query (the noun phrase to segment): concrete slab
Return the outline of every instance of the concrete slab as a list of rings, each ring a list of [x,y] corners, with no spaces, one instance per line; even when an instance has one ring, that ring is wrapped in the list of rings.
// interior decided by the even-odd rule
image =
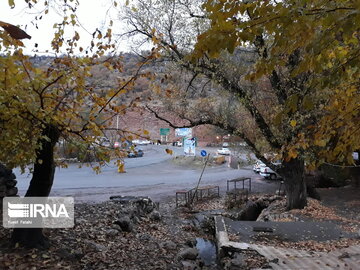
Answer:
[[[360,261],[360,245],[357,245],[342,249],[336,250],[332,252],[310,252],[288,248],[284,248],[253,244],[249,244],[242,242],[236,242],[230,241],[227,232],[227,224],[229,221],[225,222],[224,218],[218,215],[215,219],[216,232],[218,251],[221,256],[221,249],[231,248],[240,251],[246,249],[254,250],[269,260],[269,264],[273,269],[284,270],[298,270],[311,269],[316,270],[349,269],[359,269]],[[309,228],[314,230],[313,224],[302,225],[296,227],[304,229]],[[256,225],[260,222],[252,222]],[[277,224],[273,224],[275,228],[280,228],[275,226]],[[282,230],[286,228],[280,226]],[[263,225],[266,222],[262,222]],[[315,228],[319,228],[316,225]]]
[[[343,231],[341,228],[329,222],[268,222],[246,221],[234,221],[228,218],[224,218],[224,222],[229,233],[238,235],[236,241],[247,242],[256,239],[257,236],[275,238],[280,240],[293,242],[310,240],[321,241],[334,240],[342,238],[352,238],[356,237],[356,234]],[[258,228],[264,229],[262,231]]]

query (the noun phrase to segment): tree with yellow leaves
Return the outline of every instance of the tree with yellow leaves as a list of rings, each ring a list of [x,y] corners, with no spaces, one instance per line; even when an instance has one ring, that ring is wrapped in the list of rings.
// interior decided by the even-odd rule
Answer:
[[[126,80],[119,81],[116,87],[96,90],[90,82],[93,66],[103,65],[107,70],[122,72],[121,58],[110,54],[115,47],[110,34],[95,36],[90,49],[93,53],[78,57],[83,50],[78,44],[80,37],[76,31],[72,38],[65,40],[66,26],[76,26],[76,8],[72,8],[77,2],[68,3],[64,0],[63,11],[69,13],[58,27],[52,43],[54,53],[67,52],[59,57],[53,57],[51,62],[45,67],[37,67],[28,56],[23,53],[23,44],[20,39],[31,37],[27,33],[15,26],[4,22],[0,24],[4,31],[0,31],[0,49],[2,54],[0,58],[0,161],[11,168],[18,166],[23,168],[29,164],[33,164],[33,175],[28,189],[25,196],[36,197],[47,197],[50,193],[53,183],[55,170],[54,155],[55,146],[60,137],[81,139],[84,145],[88,147],[97,143],[96,138],[102,135],[107,126],[111,124],[114,115],[121,114],[126,110],[128,104],[119,104],[117,97],[131,88],[139,74],[141,64],[136,74]],[[42,247],[47,245],[47,241],[40,229],[15,229],[12,236],[12,241],[31,247]],[[99,146],[97,154],[101,162],[109,161],[111,149]],[[117,150],[115,154],[121,159],[121,151]],[[39,1],[30,1],[34,6]],[[48,1],[40,4],[48,5]],[[117,162],[121,168],[122,162]]]
[[[360,148],[359,133],[359,31],[358,26],[360,21],[359,1],[327,1],[323,0],[301,1],[225,1],[221,0],[189,1],[150,1],[142,0],[133,3],[128,12],[128,23],[133,26],[133,31],[151,39],[164,55],[195,75],[190,78],[189,86],[195,86],[194,81],[202,76],[211,80],[230,95],[235,104],[228,115],[210,112],[212,104],[217,104],[225,95],[220,93],[214,101],[215,95],[207,99],[208,104],[201,106],[197,104],[196,109],[203,108],[207,115],[185,115],[191,125],[204,124],[213,124],[242,137],[253,150],[257,157],[269,165],[284,178],[287,195],[287,205],[288,209],[305,207],[306,201],[305,164],[313,168],[325,162],[353,165],[352,152]],[[275,156],[283,161],[279,168],[272,165],[264,150],[272,152]],[[247,62],[242,55],[253,53],[252,61]],[[183,97],[189,96],[188,86]],[[151,20],[149,17],[163,20]]]

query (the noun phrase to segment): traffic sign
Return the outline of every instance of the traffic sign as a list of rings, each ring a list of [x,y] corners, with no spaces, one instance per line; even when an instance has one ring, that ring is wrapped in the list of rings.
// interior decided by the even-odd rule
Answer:
[[[201,156],[205,157],[207,154],[208,153],[204,150],[201,151]]]
[[[165,136],[169,135],[170,133],[170,128],[160,128],[160,135]]]

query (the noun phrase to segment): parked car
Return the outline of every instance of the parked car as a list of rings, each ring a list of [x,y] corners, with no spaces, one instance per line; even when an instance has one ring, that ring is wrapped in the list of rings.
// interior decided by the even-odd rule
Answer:
[[[253,171],[256,173],[260,173],[261,166],[262,167],[266,167],[266,166],[263,162],[259,161],[257,161],[254,165],[253,167]]]
[[[143,140],[135,139],[137,140],[133,140],[132,143],[136,145],[147,145],[151,143],[151,141],[149,140]]]
[[[271,168],[267,167],[264,163],[265,166],[261,166],[260,169],[260,175],[264,177],[265,179],[269,179],[274,180],[282,178],[274,171]],[[272,163],[276,166],[282,165],[280,164],[282,163],[278,161],[274,163]]]
[[[109,148],[111,147],[111,143],[109,139],[106,137],[92,137],[95,139],[93,143],[90,144],[90,148],[93,149],[95,149],[99,147],[105,147]]]
[[[181,147],[182,145],[182,141],[174,141],[173,143],[172,141],[172,146],[176,146]]]
[[[130,158],[143,157],[144,153],[142,149],[136,148],[131,150],[128,153],[128,158]]]
[[[231,150],[230,152],[229,148],[225,147],[221,147],[223,148],[217,150],[217,153],[220,155],[229,155],[231,154]]]

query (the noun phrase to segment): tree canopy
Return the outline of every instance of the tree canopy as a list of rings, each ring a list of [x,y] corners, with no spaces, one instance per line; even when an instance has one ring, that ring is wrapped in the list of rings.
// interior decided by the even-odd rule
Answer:
[[[22,39],[31,37],[18,27],[4,22],[0,24],[4,31],[0,31],[0,47],[1,51],[0,64],[1,69],[0,80],[1,95],[0,100],[0,121],[1,125],[0,142],[1,151],[0,156],[0,161],[11,167],[18,166],[24,166],[33,162],[43,162],[39,160],[35,161],[38,150],[41,150],[43,140],[51,140],[42,132],[50,126],[55,128],[63,138],[69,139],[74,137],[83,142],[85,147],[96,143],[96,137],[104,135],[104,130],[113,123],[115,115],[124,113],[129,104],[119,104],[118,97],[131,89],[139,73],[141,64],[132,76],[126,76],[111,85],[94,85],[95,77],[99,74],[94,72],[99,65],[115,73],[121,74],[123,67],[121,57],[114,54],[115,44],[112,40],[111,27],[103,34],[97,29],[87,51],[79,45],[80,34],[72,28],[77,26],[76,15],[76,3],[69,4],[60,2],[63,6],[63,11],[68,13],[63,22],[53,25],[56,31],[51,45],[55,56],[45,67],[36,65],[35,58],[24,54]],[[101,160],[109,161],[109,149],[99,147],[98,153]],[[29,2],[30,7],[37,6],[36,1]],[[50,9],[50,4],[46,2],[45,7]],[[68,37],[69,32],[74,34]],[[121,156],[120,152],[116,153]]]
[[[0,50],[0,94],[0,161],[11,168],[18,166],[23,168],[29,164],[33,164],[33,172],[29,187],[25,196],[36,197],[47,197],[50,193],[54,179],[55,167],[54,157],[55,147],[60,137],[67,139],[76,138],[81,142],[83,147],[90,149],[95,144],[99,144],[98,137],[104,136],[104,130],[112,124],[115,116],[123,114],[132,103],[122,103],[117,98],[133,88],[136,78],[141,77],[140,71],[147,59],[138,64],[137,70],[129,76],[119,77],[113,84],[96,85],[96,67],[100,66],[120,75],[123,69],[122,58],[115,54],[116,43],[112,38],[111,21],[108,29],[102,32],[97,28],[92,35],[92,40],[86,48],[80,46],[80,33],[76,30],[79,25],[76,12],[79,1],[41,1],[32,0],[25,1],[31,10],[41,4],[41,12],[34,19],[40,24],[42,16],[46,16],[53,4],[60,8],[64,16],[61,22],[53,24],[55,31],[51,46],[53,58],[46,66],[37,66],[35,58],[24,54],[24,44],[21,40],[32,36],[16,26],[5,22],[0,22]],[[47,242],[41,229],[26,230],[15,229],[12,236],[13,243],[21,243],[31,247],[47,246]],[[111,157],[118,157],[117,162],[120,171],[123,170],[122,154],[121,150],[104,147],[100,144],[96,153],[100,161],[94,169],[99,172],[101,164],[110,161]],[[10,6],[16,5],[14,1],[9,1]]]
[[[284,116],[291,114],[289,123],[297,134],[298,139],[293,141],[288,147],[288,157],[295,157],[300,153],[314,148],[312,159],[315,165],[326,161],[332,163],[353,164],[352,152],[360,148],[360,142],[358,134],[360,127],[359,60],[360,54],[359,47],[360,35],[358,26],[360,21],[360,6],[358,1],[332,1],[314,0],[311,1],[206,1],[203,6],[211,21],[209,29],[199,36],[193,56],[199,57],[205,54],[215,58],[224,49],[232,53],[237,46],[246,46],[251,43],[262,56],[258,60],[255,70],[248,75],[248,79],[255,79],[265,75],[271,75],[275,71],[288,72],[288,76],[292,78],[302,78],[306,75],[306,90],[296,93],[295,88],[292,94],[288,95],[286,105],[278,114],[275,124],[279,124]],[[289,60],[297,63],[290,68]],[[308,120],[305,114],[312,115]]]
[[[359,10],[355,1],[330,2],[326,1],[195,1],[160,1],[138,1],[127,11],[127,19],[131,27],[131,33],[137,33],[151,40],[165,59],[173,60],[180,69],[186,69],[191,75],[186,76],[188,84],[184,86],[184,80],[176,92],[175,98],[171,101],[171,91],[167,92],[167,102],[173,104],[171,108],[187,106],[188,110],[178,110],[189,121],[189,125],[212,124],[223,128],[245,140],[259,158],[275,169],[284,177],[287,190],[289,208],[302,207],[306,204],[306,191],[304,181],[305,165],[314,167],[324,162],[353,164],[352,152],[359,148],[359,139],[354,134],[359,128],[358,34],[357,25]],[[197,41],[184,43],[177,31],[175,25],[183,25],[182,31],[193,37],[197,36]],[[211,87],[200,87],[201,80],[211,80],[218,88],[204,99],[204,89],[215,89]],[[270,152],[284,160],[281,167],[275,168],[266,154]],[[161,20],[151,20],[166,10],[169,5],[179,6],[183,9],[175,9]],[[190,102],[193,106],[186,105],[179,97]],[[226,98],[231,102],[220,102]],[[194,102],[195,96],[199,102],[204,104]],[[246,53],[251,57],[243,57]],[[223,95],[221,88],[227,93]],[[148,7],[143,11],[142,6]]]

